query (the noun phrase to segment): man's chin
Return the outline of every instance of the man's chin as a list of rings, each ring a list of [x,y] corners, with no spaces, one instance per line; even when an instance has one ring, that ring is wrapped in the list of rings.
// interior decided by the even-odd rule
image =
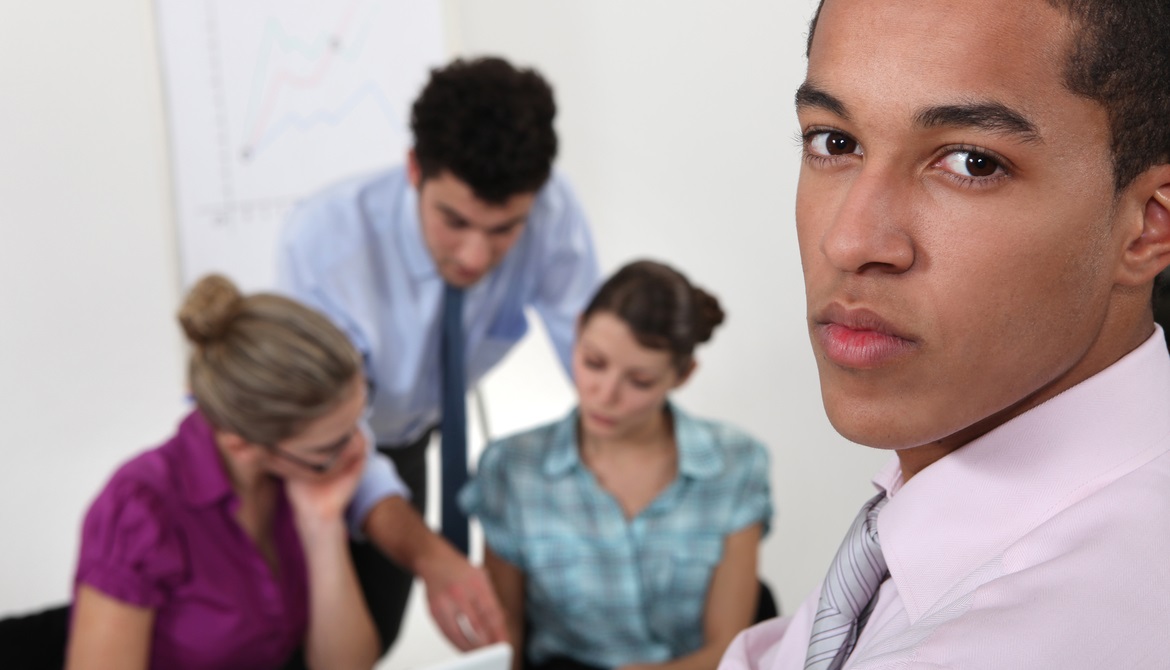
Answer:
[[[839,415],[834,412],[827,412],[829,420],[834,429],[846,440],[862,446],[884,450],[898,450],[918,446],[924,443],[924,438],[899,427],[897,420],[875,416],[867,420],[860,417],[855,413],[845,412]]]
[[[442,273],[443,278],[447,284],[455,287],[464,289],[469,288],[479,282],[487,273],[468,273],[456,270],[449,270]]]

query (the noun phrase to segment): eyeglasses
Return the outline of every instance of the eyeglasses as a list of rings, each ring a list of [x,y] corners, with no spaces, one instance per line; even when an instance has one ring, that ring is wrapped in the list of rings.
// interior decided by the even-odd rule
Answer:
[[[331,454],[326,461],[317,463],[306,460],[290,452],[273,445],[266,445],[269,450],[276,455],[317,474],[322,474],[329,471],[338,461],[345,451],[355,434],[359,429],[356,427],[339,440],[329,445],[312,449],[311,451]]]

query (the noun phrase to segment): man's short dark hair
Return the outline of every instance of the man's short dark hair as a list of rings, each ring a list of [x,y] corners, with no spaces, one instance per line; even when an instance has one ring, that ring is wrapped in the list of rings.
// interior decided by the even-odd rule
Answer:
[[[1170,3],[1165,0],[1044,0],[1069,15],[1077,31],[1065,70],[1065,85],[1071,92],[1098,102],[1107,110],[1110,121],[1115,188],[1120,191],[1151,166],[1170,163]],[[821,1],[809,26],[808,51],[824,0]]]
[[[533,69],[518,69],[501,58],[488,57],[469,60],[457,59],[445,67],[432,70],[430,79],[412,107],[411,124],[415,153],[424,181],[446,171],[469,185],[479,199],[500,205],[513,195],[538,191],[549,177],[557,149],[557,140],[553,125],[556,109],[552,91],[547,82]]]

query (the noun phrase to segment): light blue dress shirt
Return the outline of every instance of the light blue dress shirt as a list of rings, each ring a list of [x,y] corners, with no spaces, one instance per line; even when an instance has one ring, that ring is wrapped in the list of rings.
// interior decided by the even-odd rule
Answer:
[[[704,642],[703,618],[710,579],[722,558],[726,536],[757,522],[767,531],[772,513],[767,450],[759,441],[728,425],[695,418],[671,405],[680,468],[676,480],[633,519],[627,519],[618,501],[604,489],[579,458],[576,410],[559,421],[492,443],[482,455],[477,473],[459,497],[464,510],[480,519],[489,548],[525,574],[525,615],[531,625],[526,645],[534,664],[562,655],[600,668],[616,668],[626,664],[664,662],[695,652]]]
[[[374,388],[369,426],[378,445],[409,444],[439,420],[441,386],[439,351],[444,283],[426,246],[420,225],[418,198],[403,166],[345,181],[297,205],[281,234],[278,262],[278,279],[281,290],[330,317],[350,338],[366,360],[366,370]],[[599,278],[595,251],[584,213],[566,180],[556,172],[538,193],[523,231],[500,265],[465,293],[464,318],[468,385],[475,385],[527,332],[526,307],[532,307],[542,319],[563,364],[568,371],[577,317],[596,289]],[[355,527],[377,501],[389,495],[410,495],[388,460],[372,453],[349,513]]]

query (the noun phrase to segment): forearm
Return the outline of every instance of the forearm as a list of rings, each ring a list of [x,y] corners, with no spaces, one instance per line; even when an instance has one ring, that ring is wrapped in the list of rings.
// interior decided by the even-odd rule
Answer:
[[[364,523],[363,532],[385,555],[408,571],[426,580],[452,560],[465,560],[448,542],[427,527],[422,517],[404,497],[392,496],[384,499],[372,508]]]
[[[506,624],[509,636],[509,641],[513,646],[512,670],[521,670],[526,666],[525,657],[526,642],[524,621],[518,619],[509,612],[506,615],[507,619]]]
[[[506,639],[508,633],[500,607],[484,572],[471,565],[465,556],[426,526],[421,516],[404,498],[395,496],[381,500],[368,514],[362,529],[383,554],[424,581],[431,616],[447,638],[460,649],[465,651]]]
[[[377,660],[379,645],[377,633],[363,598],[349,552],[347,530],[341,517],[328,520],[300,520],[298,524],[309,574],[309,630],[305,645],[307,666],[315,670],[370,669]]]
[[[508,636],[514,650],[512,666],[513,670],[519,670],[524,667],[525,633],[525,593],[526,583],[523,571],[496,555],[488,546],[485,550],[485,564],[490,580],[503,608]]]

